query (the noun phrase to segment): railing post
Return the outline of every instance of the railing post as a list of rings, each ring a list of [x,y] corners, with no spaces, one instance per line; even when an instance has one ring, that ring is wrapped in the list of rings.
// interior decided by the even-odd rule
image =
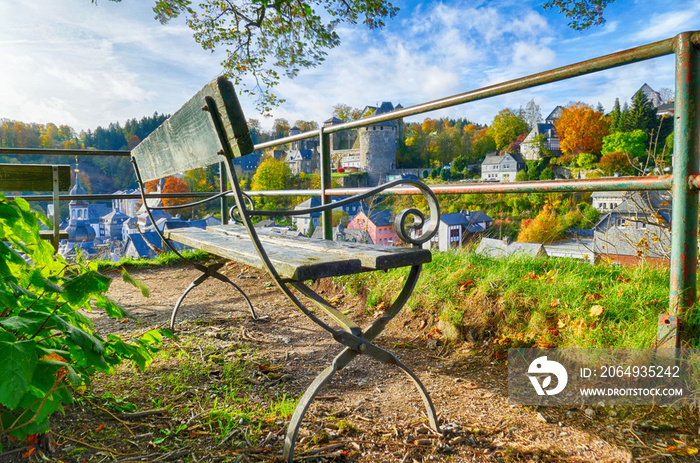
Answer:
[[[326,190],[332,187],[331,182],[330,135],[325,132],[322,126],[319,131],[320,143],[320,159],[321,189],[321,204],[324,205],[330,203],[330,197],[326,194]],[[332,240],[332,210],[322,211],[322,217],[323,237],[327,240]]]
[[[53,228],[52,243],[54,247],[54,250],[57,254],[59,246],[59,238],[60,212],[59,183],[59,165],[52,165],[52,199],[54,211],[53,214]]]
[[[220,161],[219,165],[220,181],[220,192],[227,191],[227,180],[226,169],[224,163]],[[220,203],[221,215],[222,224],[228,224],[228,214],[227,197],[223,195],[220,199]]]
[[[658,340],[659,348],[679,348],[680,339],[678,327],[678,316],[696,304],[696,278],[698,259],[698,191],[689,184],[689,176],[700,174],[700,131],[698,115],[700,108],[700,61],[697,48],[692,42],[692,33],[678,34],[675,51],[676,55],[676,86],[673,165],[673,199],[669,314],[662,314],[659,319]]]

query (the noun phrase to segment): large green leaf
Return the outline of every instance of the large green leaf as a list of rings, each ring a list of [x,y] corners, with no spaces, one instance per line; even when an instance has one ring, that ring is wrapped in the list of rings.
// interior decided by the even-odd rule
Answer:
[[[110,279],[94,271],[89,271],[85,273],[71,278],[63,284],[64,290],[63,294],[67,301],[73,304],[81,305],[91,298],[95,294],[100,294],[105,292],[109,289]]]
[[[95,298],[95,306],[103,309],[106,311],[107,315],[113,318],[128,318],[135,319],[135,317],[129,313],[120,306],[114,301],[107,297],[102,295],[96,295]]]
[[[12,409],[18,404],[27,387],[30,383],[35,369],[37,365],[37,359],[35,353],[36,343],[32,340],[14,343],[6,342],[0,342],[0,370],[2,374],[0,381],[0,404]]]
[[[126,270],[122,270],[122,277],[124,281],[131,284],[135,287],[139,289],[144,297],[149,297],[149,289],[145,285],[145,284],[140,281],[129,274]]]
[[[34,335],[44,324],[44,327],[50,327],[56,324],[50,321],[51,316],[45,313],[37,312],[30,310],[26,310],[17,315],[0,319],[0,325],[10,330],[28,335],[27,337]]]

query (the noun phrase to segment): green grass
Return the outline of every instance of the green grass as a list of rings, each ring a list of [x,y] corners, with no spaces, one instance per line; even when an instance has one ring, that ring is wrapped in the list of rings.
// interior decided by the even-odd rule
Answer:
[[[426,265],[407,308],[417,314],[429,314],[450,323],[462,333],[500,340],[503,345],[514,346],[573,347],[620,347],[633,348],[654,347],[656,338],[658,315],[669,310],[669,270],[650,266],[624,267],[601,264],[592,265],[571,259],[516,257],[497,259],[479,256],[469,251],[433,253],[433,262]],[[408,273],[407,268],[385,272],[348,276],[341,279],[353,293],[366,292],[368,309],[381,308],[392,301]],[[691,346],[699,345],[700,317],[695,309],[684,314],[685,325],[690,327],[684,339]]]
[[[98,271],[105,271],[122,268],[133,269],[154,266],[165,266],[183,262],[182,259],[173,252],[166,252],[160,254],[153,259],[138,259],[123,257],[119,261],[115,262],[104,260],[95,261]],[[193,261],[200,261],[210,259],[212,254],[199,250],[193,250],[191,251],[182,251],[181,254],[186,258]]]
[[[176,341],[167,341],[168,346],[156,353],[154,363],[145,371],[138,375],[138,383],[125,388],[123,377],[129,376],[128,367],[119,367],[120,376],[110,375],[103,376],[103,389],[109,391],[97,399],[106,407],[118,411],[128,407],[130,411],[140,408],[165,408],[168,415],[176,415],[185,418],[200,414],[203,427],[212,436],[214,444],[218,444],[233,432],[235,434],[234,445],[245,445],[249,442],[258,442],[276,422],[289,420],[296,406],[296,400],[276,388],[268,387],[276,373],[264,357],[246,345],[235,343],[227,343],[225,349],[200,334],[199,336],[184,336]],[[171,428],[156,437],[152,443],[163,447],[188,438],[179,428]],[[141,397],[141,407],[136,405],[137,400],[136,393]]]

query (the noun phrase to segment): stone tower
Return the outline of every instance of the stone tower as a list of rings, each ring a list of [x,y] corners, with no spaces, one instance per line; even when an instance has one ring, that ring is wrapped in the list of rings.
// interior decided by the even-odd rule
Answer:
[[[375,185],[383,181],[388,173],[396,167],[396,154],[398,143],[400,121],[387,121],[358,129],[360,140],[360,162],[362,169],[368,173],[370,185]],[[384,102],[378,107],[366,107],[362,115],[372,116],[389,112],[395,109],[392,103]]]

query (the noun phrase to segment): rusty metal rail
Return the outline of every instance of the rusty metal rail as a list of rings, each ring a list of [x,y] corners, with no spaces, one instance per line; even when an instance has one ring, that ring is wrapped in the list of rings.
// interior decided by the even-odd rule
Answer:
[[[321,188],[317,190],[293,190],[248,192],[254,196],[320,196],[323,204],[327,204],[332,196],[348,196],[363,189],[331,189],[330,134],[412,116],[543,85],[672,54],[676,56],[676,86],[674,132],[673,175],[645,177],[628,177],[534,182],[453,184],[430,186],[436,194],[472,194],[550,192],[658,190],[670,190],[673,195],[671,267],[669,313],[660,315],[658,337],[660,347],[677,347],[680,341],[679,316],[697,304],[698,226],[700,175],[700,62],[698,47],[700,43],[700,31],[680,33],[675,37],[502,83],[360,120],[335,125],[256,145],[257,151],[305,139],[318,138],[320,143],[321,167]],[[129,156],[129,151],[61,150],[44,150],[0,148],[0,154],[24,154],[110,156]],[[323,212],[323,230],[326,239],[331,239],[331,213]],[[136,195],[87,195],[79,199],[102,199],[129,198]],[[394,188],[381,193],[403,195],[419,193],[413,188]],[[209,193],[191,194],[152,194],[148,197],[209,196]],[[49,197],[33,196],[27,200],[44,201]],[[61,200],[79,198],[62,195]]]

